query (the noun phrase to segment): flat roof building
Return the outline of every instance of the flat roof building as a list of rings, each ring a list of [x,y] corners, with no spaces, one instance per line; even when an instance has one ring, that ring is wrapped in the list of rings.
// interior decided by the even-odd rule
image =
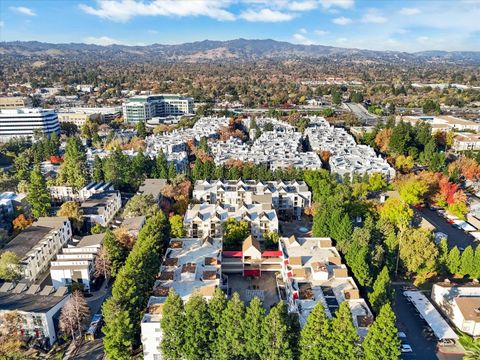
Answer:
[[[29,107],[33,104],[32,103],[31,99],[27,97],[15,96],[12,96],[8,97],[0,97],[0,109],[9,109],[24,108]]]
[[[155,117],[179,116],[193,113],[193,99],[188,97],[184,97],[177,94],[159,94],[157,95],[139,95],[129,98],[123,105],[123,112],[125,121],[130,122],[137,122],[141,121],[145,122]]]
[[[424,121],[430,124],[432,129],[432,133],[440,131],[458,130],[463,131],[463,130],[480,131],[480,123],[475,122],[463,119],[457,117],[444,115],[440,115],[432,116],[425,115],[423,116],[404,116],[397,118],[398,121],[402,121],[411,123],[413,125],[420,121]]]
[[[16,109],[0,109],[0,141],[7,141],[12,138],[17,137],[24,137],[32,139],[37,132],[41,134],[49,135],[55,133],[60,134],[60,128],[57,113],[51,110],[39,109],[18,108]]]

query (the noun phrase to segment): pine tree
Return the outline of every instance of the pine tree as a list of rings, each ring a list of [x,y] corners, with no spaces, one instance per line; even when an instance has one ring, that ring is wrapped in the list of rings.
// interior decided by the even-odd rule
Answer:
[[[439,260],[440,266],[442,271],[448,270],[448,258],[449,250],[448,245],[447,238],[442,238],[438,246],[439,252]]]
[[[212,298],[208,303],[208,309],[211,321],[212,327],[215,333],[217,329],[221,323],[222,314],[227,305],[227,301],[225,297],[225,293],[221,289],[217,287]],[[216,336],[211,339],[214,341],[218,338]]]
[[[174,163],[175,162],[170,162],[168,166],[167,177],[169,180],[173,180],[176,176],[177,174],[176,167]]]
[[[40,170],[40,166],[35,166],[35,167],[30,174],[30,179],[28,187],[28,194],[27,199],[31,206],[32,215],[36,218],[44,216],[48,216],[51,205],[51,201],[50,194],[48,190],[43,176]]]
[[[93,162],[92,176],[92,180],[96,182],[100,182],[104,181],[103,167],[103,163],[101,159],[98,155],[95,155]]]
[[[359,338],[355,327],[352,320],[352,315],[347,301],[343,301],[340,305],[332,321],[331,341],[329,341],[330,348],[326,358],[330,360],[356,360],[360,358],[359,343]]]
[[[79,137],[70,137],[67,141],[64,160],[60,167],[57,179],[57,184],[60,185],[70,186],[77,190],[82,188],[87,184],[88,178],[88,169],[86,159],[86,155]]]
[[[456,245],[455,247],[451,248],[449,252],[447,262],[448,268],[451,274],[456,274],[459,272],[461,263],[460,255],[460,251]]]
[[[317,302],[317,303],[308,316],[305,326],[301,329],[299,348],[300,346],[300,360],[315,360],[326,359],[327,349],[329,346],[329,338],[331,331],[330,326],[330,322],[326,315],[322,302]]]
[[[183,358],[183,348],[185,340],[185,335],[184,331],[185,321],[184,307],[183,302],[179,295],[172,289],[171,289],[165,302],[163,308],[161,321],[162,337],[160,346],[163,357],[166,360],[177,360]]]
[[[234,293],[232,297],[228,302],[226,307],[222,314],[221,323],[217,330],[217,337],[212,356],[216,359],[226,360],[243,356],[245,349],[245,341],[243,337],[243,325],[245,309],[243,301],[239,297],[238,293]]]
[[[137,132],[137,136],[142,139],[146,139],[145,138],[147,135],[147,130],[144,122],[143,121],[139,121],[137,124],[136,128]]]
[[[108,359],[123,360],[127,360],[131,359],[131,352],[133,340],[128,335],[131,331],[133,327],[128,314],[116,299],[111,297],[102,304],[102,312],[105,324],[102,328],[102,331],[105,335],[103,342]]]
[[[286,303],[280,302],[275,305],[270,311],[270,312],[265,318],[262,327],[262,352],[260,356],[260,360],[292,360],[294,355],[290,345],[290,341],[289,326],[287,318],[287,314]]]
[[[118,188],[127,187],[131,185],[132,173],[132,169],[131,162],[128,156],[124,154],[120,148],[116,147],[111,153],[109,157],[108,157],[103,160],[103,169],[104,177],[105,181],[111,182]]]
[[[367,360],[390,360],[399,359],[401,354],[400,347],[400,342],[397,334],[398,330],[395,326],[395,315],[390,305],[387,302],[380,310],[379,314],[373,324],[369,329],[368,333],[363,343],[364,359]]]
[[[463,275],[469,275],[470,277],[476,272],[474,268],[475,258],[475,254],[471,246],[467,246],[462,253],[461,257],[460,274]]]
[[[106,251],[109,260],[111,264],[111,275],[115,277],[118,272],[125,262],[127,255],[127,250],[123,247],[110,230],[107,230],[103,242],[103,246]]]
[[[165,155],[162,150],[160,150],[156,158],[155,170],[156,178],[163,179],[167,179],[168,177],[168,163]]]
[[[474,257],[474,267],[473,265],[474,272],[471,277],[476,279],[480,278],[480,246],[477,246]]]
[[[135,156],[132,161],[132,168],[135,180],[139,184],[146,178],[147,170],[147,160],[141,148],[139,150]]]
[[[376,279],[373,286],[373,290],[368,296],[372,309],[376,313],[378,313],[380,309],[384,304],[388,303],[393,300],[393,290],[389,273],[388,268],[385,266],[379,274]]]
[[[185,313],[184,336],[183,352],[185,359],[192,360],[201,360],[210,358],[209,350],[211,326],[211,319],[208,311],[208,307],[206,301],[199,293],[192,295],[185,306]]]
[[[262,352],[262,337],[261,330],[262,326],[265,316],[265,311],[263,307],[262,303],[258,297],[254,297],[251,301],[249,305],[246,310],[245,319],[243,323],[244,327],[245,351],[245,356],[249,359],[256,360],[254,359],[259,359]]]

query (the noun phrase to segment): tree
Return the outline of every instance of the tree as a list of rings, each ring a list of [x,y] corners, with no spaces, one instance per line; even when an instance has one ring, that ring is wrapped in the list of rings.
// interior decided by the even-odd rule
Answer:
[[[412,156],[410,156],[400,155],[396,157],[395,164],[396,168],[405,173],[408,172],[413,168],[414,164],[414,160]]]
[[[384,190],[387,186],[387,184],[384,179],[382,174],[380,173],[375,173],[371,174],[368,181],[368,185],[369,191],[375,191]]]
[[[179,238],[184,237],[186,233],[186,231],[183,225],[183,217],[180,215],[172,215],[169,220],[171,229],[171,233],[172,237]]]
[[[162,338],[160,346],[163,357],[166,360],[173,360],[182,359],[184,355],[183,348],[185,341],[185,334],[184,330],[185,322],[184,306],[181,297],[172,289],[170,289],[168,296],[164,304],[162,313],[163,313],[161,320]]]
[[[19,232],[29,227],[32,223],[33,222],[31,218],[26,218],[24,214],[21,214],[15,218],[12,222],[12,223],[14,230]]]
[[[74,201],[68,201],[63,203],[57,213],[57,216],[62,217],[68,217],[72,224],[75,229],[79,231],[82,228],[84,220],[83,216],[83,212],[80,207],[78,203]]]
[[[108,259],[110,263],[110,267],[111,275],[115,276],[123,265],[127,256],[127,252],[125,248],[121,246],[121,245],[116,238],[113,233],[109,230],[106,231],[103,243],[103,247],[107,255]]]
[[[408,227],[409,224],[413,216],[413,211],[406,203],[399,199],[393,198],[388,198],[383,205],[380,207],[379,212],[380,218],[388,221],[397,227],[402,229]]]
[[[408,229],[400,232],[399,236],[400,252],[400,258],[403,262],[407,270],[414,273],[418,273],[432,271],[435,269],[436,263],[439,253],[431,234],[428,230],[419,228],[421,229]]]
[[[340,305],[332,321],[331,330],[331,339],[329,342],[331,347],[326,357],[327,359],[338,360],[355,360],[360,358],[359,343],[359,338],[355,327],[352,320],[352,315],[347,301],[343,301]]]
[[[398,337],[398,331],[395,325],[396,317],[389,303],[387,303],[381,307],[379,314],[370,328],[363,343],[364,360],[390,360],[399,359],[401,354],[400,347],[400,341]]]
[[[410,123],[406,123],[401,121],[393,128],[388,147],[390,152],[395,156],[403,155],[406,154],[409,145],[412,139],[411,138],[412,127]]]
[[[136,126],[137,136],[142,139],[146,139],[145,138],[147,135],[147,130],[144,121],[139,121]]]
[[[234,218],[229,218],[222,224],[223,232],[223,236],[224,246],[228,248],[235,248],[247,237],[249,233],[248,224],[246,221],[242,220],[239,221]]]
[[[245,318],[243,322],[243,330],[245,342],[245,354],[246,358],[254,360],[260,358],[262,351],[262,335],[260,329],[261,329],[265,316],[265,311],[261,301],[258,297],[254,297],[247,308],[245,314]]]
[[[22,344],[21,331],[24,320],[21,314],[17,311],[5,311],[0,316],[0,358],[12,360],[25,358],[25,354],[21,350]]]
[[[373,311],[378,314],[381,307],[386,304],[391,302],[393,299],[394,290],[393,290],[389,273],[388,269],[385,265],[382,270],[377,277],[375,281],[373,286],[373,290],[368,297]]]
[[[299,347],[300,347],[300,360],[327,359],[326,354],[327,356],[328,348],[330,343],[329,338],[331,334],[330,322],[326,315],[324,307],[321,302],[317,302],[307,318],[306,324],[301,331]]]
[[[112,151],[108,157],[103,160],[103,168],[104,180],[113,183],[117,188],[124,189],[128,189],[132,187],[134,182],[132,179],[133,175],[133,169],[131,165],[131,161],[128,155],[125,155],[119,147],[115,147]]]
[[[139,194],[132,197],[127,203],[125,207],[123,215],[127,218],[129,217],[144,216],[150,217],[160,211],[159,207],[153,196],[149,194],[147,195]]]
[[[389,128],[387,128],[379,131],[375,137],[375,143],[377,146],[380,152],[385,153],[387,153],[389,146],[390,139],[393,130]]]
[[[395,184],[398,190],[399,194],[402,199],[406,203],[410,205],[419,205],[423,203],[425,195],[429,189],[428,183],[424,180],[415,176],[406,176],[399,179]]]
[[[345,257],[348,265],[351,269],[356,279],[360,285],[365,286],[369,286],[372,280],[371,275],[370,263],[369,254],[369,249],[368,245],[363,244],[353,241]]]
[[[30,180],[28,188],[28,194],[27,199],[31,206],[32,215],[36,218],[44,216],[48,216],[49,211],[51,207],[51,201],[50,194],[47,188],[46,183],[42,174],[39,167],[37,165],[30,174]]]
[[[155,166],[155,172],[156,178],[163,179],[167,179],[168,177],[168,164],[167,159],[165,155],[161,149],[158,154],[157,154]]]
[[[126,310],[122,308],[120,302],[112,297],[110,297],[102,304],[102,312],[105,324],[102,328],[102,331],[105,335],[103,342],[106,354],[108,359],[123,360],[130,360],[133,341],[133,339],[127,336],[133,328],[133,325],[131,324],[129,315]]]
[[[77,190],[84,187],[87,183],[88,179],[88,169],[86,159],[86,154],[79,138],[77,137],[70,137],[67,141],[65,152],[64,160],[60,167],[57,179],[57,184],[60,185],[70,186]]]
[[[95,259],[95,267],[94,276],[98,277],[103,276],[104,278],[107,283],[111,274],[111,264],[108,253],[104,247],[102,247],[99,252]]]
[[[93,161],[92,172],[92,180],[96,182],[100,182],[104,181],[103,167],[103,163],[101,158],[97,155],[96,154]]]
[[[63,306],[61,310],[59,326],[61,331],[65,334],[70,334],[75,341],[75,335],[78,331],[81,337],[83,327],[88,323],[90,312],[89,308],[81,292],[76,290],[67,301]]]
[[[202,360],[210,357],[209,347],[210,343],[211,319],[208,310],[208,306],[204,298],[199,293],[194,293],[189,299],[185,306],[184,340],[183,349],[183,353],[186,359],[193,360]]]
[[[470,275],[472,278],[476,271],[475,266],[475,255],[474,251],[471,246],[467,246],[462,253],[461,258],[460,270],[460,274],[465,275]]]
[[[265,317],[261,331],[262,335],[262,341],[263,349],[260,358],[262,360],[272,360],[276,359],[281,360],[289,360],[293,359],[293,352],[290,345],[290,340],[289,327],[287,319],[287,313],[286,304],[283,302],[279,302],[271,309],[269,314]]]
[[[239,297],[238,293],[234,293],[232,297],[228,302],[226,307],[222,314],[221,322],[217,330],[217,337],[212,354],[215,359],[220,359],[224,360],[238,358],[243,356],[245,352],[245,341],[243,331],[243,325],[245,314],[245,307],[243,302]]]
[[[451,248],[448,254],[447,261],[447,266],[451,274],[456,274],[460,272],[461,261],[460,252],[457,246],[453,246],[455,247]]]
[[[12,281],[19,280],[22,276],[22,271],[20,261],[16,254],[10,251],[5,251],[0,257],[0,279],[7,281]]]
[[[480,278],[480,246],[477,246],[474,257],[474,264],[473,269],[474,267],[474,273],[470,276],[473,278]]]
[[[434,114],[439,115],[441,112],[440,106],[438,103],[438,102],[428,99],[429,100],[426,100],[422,107],[422,110],[424,114]]]

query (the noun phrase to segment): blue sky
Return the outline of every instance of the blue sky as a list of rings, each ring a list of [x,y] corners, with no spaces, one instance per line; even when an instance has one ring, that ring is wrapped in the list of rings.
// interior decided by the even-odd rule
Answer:
[[[0,0],[0,41],[33,40],[57,43],[81,42],[105,45],[114,44],[142,45],[155,43],[172,44],[203,40],[226,40],[238,38],[259,39],[268,38],[302,44],[316,44],[379,50],[417,51],[437,49],[442,50],[471,50],[480,51],[480,0],[382,0],[185,0]]]

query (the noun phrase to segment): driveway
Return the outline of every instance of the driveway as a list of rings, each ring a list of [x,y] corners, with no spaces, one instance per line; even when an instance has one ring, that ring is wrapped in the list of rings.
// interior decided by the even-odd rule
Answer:
[[[456,246],[463,249],[470,245],[475,249],[477,245],[473,236],[466,232],[455,227],[447,222],[446,219],[439,214],[435,211],[427,208],[420,208],[416,209],[419,213],[433,225],[437,228],[435,230],[446,234],[448,237],[447,241],[450,248]]]

